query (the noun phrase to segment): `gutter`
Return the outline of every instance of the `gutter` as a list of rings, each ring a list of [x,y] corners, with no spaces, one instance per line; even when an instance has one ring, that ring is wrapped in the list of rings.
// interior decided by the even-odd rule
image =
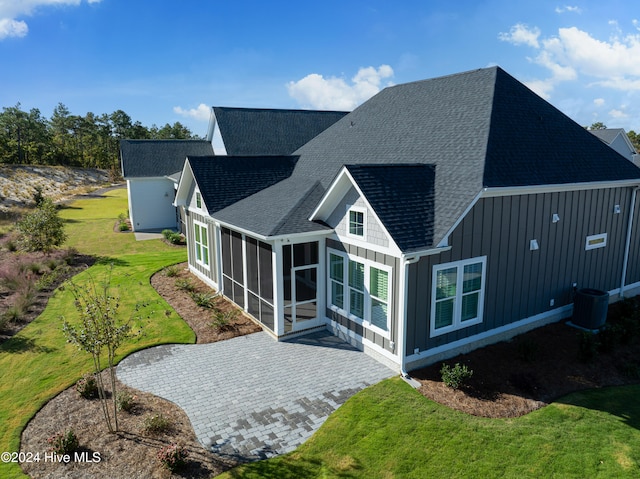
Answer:
[[[629,215],[628,225],[625,246],[620,290],[619,297],[624,299],[624,288],[626,280],[627,268],[628,261],[630,249],[630,246],[633,228],[633,218],[634,216],[637,193],[640,188],[636,186],[633,190],[632,195],[631,205]]]
[[[407,310],[408,292],[407,287],[408,283],[409,265],[417,263],[421,257],[420,255],[412,255],[408,257],[403,254],[401,260],[400,288],[401,294],[400,315],[401,319],[400,328],[398,336],[399,341],[400,363],[400,370],[402,378],[415,388],[420,387],[409,375],[406,370],[406,341],[407,319]]]

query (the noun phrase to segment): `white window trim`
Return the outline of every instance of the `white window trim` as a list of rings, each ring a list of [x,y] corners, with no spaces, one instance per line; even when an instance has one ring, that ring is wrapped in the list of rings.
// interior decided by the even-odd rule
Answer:
[[[196,220],[193,221],[194,229],[194,258],[196,263],[210,271],[211,255],[211,240],[208,234],[209,230],[209,225]],[[206,247],[208,254],[207,253],[208,263],[205,263],[202,259],[198,259],[198,251],[200,251],[200,258],[202,258],[202,238],[203,230],[206,235],[207,239],[207,243]],[[195,230],[196,225],[200,228],[200,232],[201,238],[200,242],[196,241]]]
[[[327,282],[326,293],[328,307],[339,314],[387,339],[391,339],[391,324],[393,281],[392,268],[389,266],[333,249],[328,247],[326,256],[327,270],[326,278]],[[387,272],[388,276],[387,321],[387,330],[384,330],[373,324],[370,317],[371,311],[371,301],[372,297],[369,291],[370,273],[371,267]],[[364,290],[364,319],[350,313],[349,300],[350,301],[348,277],[349,271],[349,260],[361,263],[365,265]],[[343,258],[343,309],[333,304],[331,296],[332,290],[331,285],[332,281],[330,273],[330,263],[331,253]]]
[[[346,225],[346,236],[350,238],[354,238],[366,241],[367,237],[367,209],[359,206],[347,205],[346,212],[346,219],[345,217]],[[362,236],[350,233],[350,212],[354,212],[363,213],[363,234]]]
[[[483,319],[486,275],[486,256],[482,256],[453,262],[434,265],[432,273],[431,307],[430,316],[430,337],[434,337],[482,323]],[[437,272],[444,269],[447,269],[457,267],[457,281],[453,323],[451,326],[436,329],[435,324]],[[482,263],[482,268],[481,287],[479,292],[478,313],[476,319],[461,322],[462,289],[464,265]]]
[[[602,234],[591,235],[586,237],[585,246],[585,251],[606,247],[607,241],[607,233],[600,233]]]

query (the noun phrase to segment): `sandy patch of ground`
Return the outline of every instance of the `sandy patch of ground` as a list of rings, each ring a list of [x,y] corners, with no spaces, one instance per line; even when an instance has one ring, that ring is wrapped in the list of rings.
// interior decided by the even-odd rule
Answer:
[[[53,166],[4,165],[0,165],[0,212],[7,212],[15,208],[31,205],[33,201],[33,197],[37,187],[41,187],[43,195],[50,198],[55,202],[63,201],[75,195],[107,184],[109,180],[109,174],[107,170]]]

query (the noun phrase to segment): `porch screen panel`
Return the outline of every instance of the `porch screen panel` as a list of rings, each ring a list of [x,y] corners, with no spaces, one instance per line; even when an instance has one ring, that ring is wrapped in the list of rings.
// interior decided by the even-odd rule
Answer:
[[[273,330],[274,325],[273,312],[273,288],[272,265],[271,246],[252,237],[245,236],[246,276],[246,283],[248,291],[248,295],[247,311],[253,316],[270,329]]]
[[[247,286],[250,291],[257,295],[260,295],[259,282],[258,255],[257,240],[253,238],[247,237],[246,242],[247,272]]]
[[[272,255],[272,250],[270,245],[263,242],[258,242],[259,271],[260,296],[267,301],[273,304],[273,278]]]
[[[222,261],[223,273],[232,278],[231,259],[231,242],[230,231],[226,228],[222,228],[221,234],[221,238],[222,246],[221,244],[222,254]]]
[[[234,231],[233,230],[231,234],[232,254],[232,264],[233,272],[232,279],[240,284],[244,284],[243,262],[242,249],[242,238],[241,234]]]

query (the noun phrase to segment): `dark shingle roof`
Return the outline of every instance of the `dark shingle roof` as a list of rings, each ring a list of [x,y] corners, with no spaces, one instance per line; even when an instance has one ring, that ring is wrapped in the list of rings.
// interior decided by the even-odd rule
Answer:
[[[288,222],[289,218],[309,217],[316,206],[308,199],[312,188],[326,190],[344,165],[372,164],[387,165],[428,164],[436,166],[433,214],[433,233],[411,244],[416,249],[433,247],[441,241],[468,207],[485,187],[557,184],[640,179],[639,169],[498,67],[493,67],[434,79],[388,87],[294,152],[300,158],[291,177],[224,209],[225,221],[266,236],[301,232],[300,221]],[[399,211],[388,213],[394,215],[407,211],[401,204],[395,204]],[[404,246],[407,240],[398,235]],[[385,205],[394,205],[393,201],[387,200]]]
[[[120,147],[123,178],[156,177],[162,177],[171,175],[182,170],[186,157],[190,155],[199,156],[208,156],[213,155],[213,149],[210,142],[203,140],[120,140]]]
[[[624,134],[624,129],[620,128],[602,128],[604,129],[588,130],[588,131],[595,136],[607,144],[611,144],[616,138],[616,137],[622,133]]]
[[[507,187],[531,185],[544,185],[609,181],[638,178],[639,169],[578,124],[500,69],[496,70],[496,79],[491,126],[484,170],[484,185],[488,187]]]
[[[346,165],[347,169],[384,226],[401,250],[406,251],[414,249],[433,242],[435,166],[414,164],[415,165]]]
[[[289,155],[347,114],[348,112],[300,110],[214,107],[213,111],[222,136],[227,154],[238,156],[263,155]]]
[[[215,156],[217,157],[188,157],[187,159],[210,215],[211,214],[284,180],[290,176],[298,159],[292,156],[248,157]],[[258,210],[262,209],[257,205]]]

